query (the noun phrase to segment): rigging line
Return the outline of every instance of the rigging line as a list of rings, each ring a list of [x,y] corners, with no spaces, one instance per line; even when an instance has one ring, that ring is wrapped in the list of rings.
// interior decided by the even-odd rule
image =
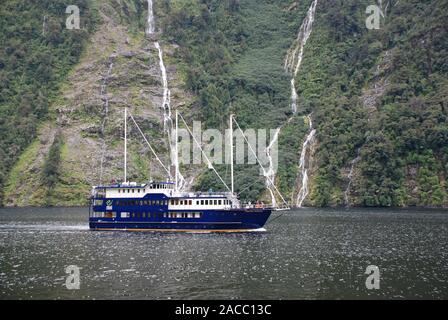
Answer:
[[[270,220],[266,223],[271,223],[284,215],[284,213],[281,213],[281,214],[273,219]]]
[[[206,158],[208,167],[212,169],[224,185],[227,189],[229,192],[233,192],[231,190],[225,182],[221,177],[212,164],[203,150],[196,138],[192,133],[190,130],[190,129],[182,115],[181,116],[180,111],[178,114],[182,120],[186,127],[189,133],[192,137],[195,142],[200,149],[205,158]]]
[[[241,195],[243,192],[247,190],[253,186],[260,181],[258,181],[261,177],[260,175],[259,178],[256,179],[255,182],[250,185],[239,192],[238,191],[237,195]]]
[[[154,155],[155,157],[164,169],[168,174],[169,178],[172,179],[171,173],[169,171],[159,158],[154,150],[151,145],[146,138],[144,134],[138,125],[131,113],[129,111],[129,114],[130,116],[144,140],[148,145],[151,151]]]
[[[284,204],[288,205],[284,198],[277,188],[272,180],[267,176],[265,168],[262,166],[260,161],[258,157],[252,148],[252,147],[246,137],[246,136],[240,127],[238,123],[235,118],[234,116],[233,119],[235,123],[240,131],[242,133],[243,137],[248,145],[249,148],[257,160],[259,164],[262,169],[264,174],[269,181],[273,187],[277,192],[281,198]]]

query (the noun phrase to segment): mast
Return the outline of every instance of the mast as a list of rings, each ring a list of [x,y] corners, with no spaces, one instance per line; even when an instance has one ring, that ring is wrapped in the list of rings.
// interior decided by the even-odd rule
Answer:
[[[174,155],[175,163],[175,190],[178,191],[178,173],[179,169],[178,168],[178,112],[176,109],[175,128],[175,157]]]
[[[127,181],[127,109],[125,106],[124,115],[125,115],[124,122],[124,137],[125,141],[124,146],[124,180],[125,184]]]
[[[229,126],[230,150],[230,159],[231,177],[231,192],[233,195],[234,191],[234,184],[233,165],[233,114],[230,114]]]

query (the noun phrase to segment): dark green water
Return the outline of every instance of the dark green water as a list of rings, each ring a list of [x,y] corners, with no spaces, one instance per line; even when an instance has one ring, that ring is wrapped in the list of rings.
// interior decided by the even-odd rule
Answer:
[[[441,210],[369,210],[365,209],[335,210],[307,209],[288,212],[278,219],[266,225],[266,232],[239,234],[189,234],[167,233],[95,232],[87,230],[87,208],[64,208],[42,209],[22,209],[0,209],[0,299],[107,299],[339,299],[385,299],[420,298],[439,299],[448,298],[448,212]],[[80,290],[68,290],[65,285],[67,275],[64,268],[73,264],[80,268]],[[380,271],[380,290],[367,290],[365,269],[370,265],[377,265]]]

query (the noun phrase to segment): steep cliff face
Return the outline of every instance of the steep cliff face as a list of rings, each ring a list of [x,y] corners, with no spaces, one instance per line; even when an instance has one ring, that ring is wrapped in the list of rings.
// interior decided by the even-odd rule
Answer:
[[[6,183],[5,194],[5,205],[78,205],[85,204],[91,186],[123,179],[123,161],[124,107],[128,109],[153,145],[160,153],[163,163],[170,165],[167,139],[163,131],[163,113],[161,108],[163,95],[162,75],[159,66],[159,52],[145,33],[145,26],[138,30],[139,25],[127,24],[125,19],[141,19],[137,8],[125,3],[118,7],[115,2],[100,2],[98,9],[101,19],[96,31],[90,38],[85,51],[80,61],[70,73],[63,85],[57,98],[50,108],[51,119],[43,123],[39,129],[36,140],[28,147],[12,170]],[[128,120],[129,139],[128,170],[128,179],[142,181],[163,176],[163,169],[154,161],[147,146],[133,124]],[[175,68],[168,65],[167,76],[171,91],[171,105],[175,108],[185,108],[187,113],[191,95],[182,89],[182,82]],[[48,152],[54,141],[56,134],[61,136],[60,160],[57,166],[57,180],[51,187],[41,177],[48,158]],[[169,56],[175,48],[162,42],[165,58],[169,61]]]
[[[368,1],[326,1],[319,5],[314,31],[318,36],[311,38],[299,81],[303,84],[299,94],[303,102],[302,106],[313,112],[317,128],[316,170],[312,181],[313,185],[309,204],[320,205],[402,206],[407,205],[421,205],[446,206],[448,202],[446,181],[447,173],[447,148],[448,136],[446,98],[447,70],[444,56],[448,53],[447,28],[443,22],[446,18],[447,1],[431,1],[423,3],[416,1],[380,1],[376,3],[381,10],[378,30],[367,28],[365,9],[372,4]]]
[[[5,205],[84,205],[91,185],[123,179],[123,110],[127,106],[166,164],[171,162],[164,117],[166,90],[160,59],[161,53],[166,72],[172,110],[179,109],[188,119],[202,120],[203,127],[226,129],[229,114],[234,113],[243,128],[277,129],[279,165],[277,173],[261,174],[257,166],[235,165],[236,191],[245,199],[282,202],[267,179],[267,175],[292,205],[309,206],[447,206],[448,138],[448,70],[445,59],[448,54],[447,19],[448,5],[446,1],[380,1],[376,3],[382,11],[379,31],[366,28],[366,9],[372,1],[211,0],[203,1],[172,0],[153,3],[153,32],[148,32],[148,2],[135,0],[89,1],[89,7],[98,14],[95,31],[91,33],[79,59],[57,88],[52,88],[48,115],[35,122],[40,124],[34,133],[27,134],[26,149],[8,153],[14,165],[1,160],[0,167]],[[129,179],[138,181],[165,176],[162,169],[154,160],[139,134],[130,123]],[[181,168],[184,177],[199,189],[222,189],[221,184],[205,166],[186,166]],[[218,164],[217,169],[228,183],[228,166]],[[0,141],[8,147],[13,139]]]

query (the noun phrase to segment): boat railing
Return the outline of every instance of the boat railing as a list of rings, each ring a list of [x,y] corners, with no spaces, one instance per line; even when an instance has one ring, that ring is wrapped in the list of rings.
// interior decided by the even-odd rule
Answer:
[[[285,205],[277,206],[273,206],[265,203],[261,201],[258,201],[254,203],[250,202],[245,202],[241,204],[242,209],[243,208],[250,209],[271,209],[277,211],[281,211],[290,210],[290,207]]]
[[[206,198],[212,196],[220,196],[228,198],[230,198],[232,197],[232,193],[228,192],[186,192],[178,194],[181,196],[193,197],[197,197],[201,198],[202,197]]]

